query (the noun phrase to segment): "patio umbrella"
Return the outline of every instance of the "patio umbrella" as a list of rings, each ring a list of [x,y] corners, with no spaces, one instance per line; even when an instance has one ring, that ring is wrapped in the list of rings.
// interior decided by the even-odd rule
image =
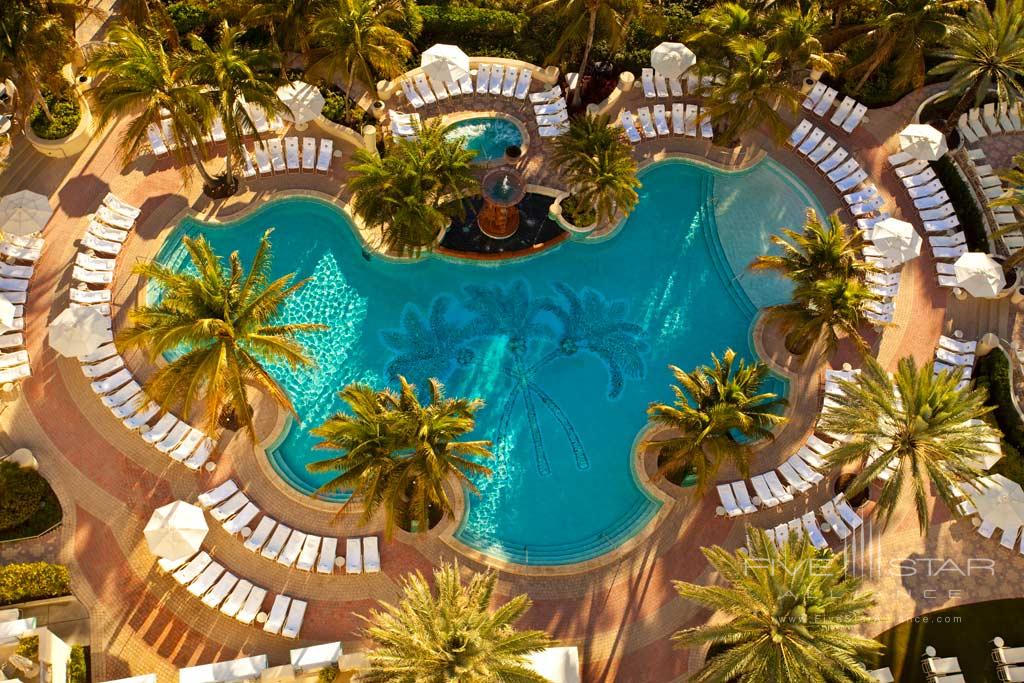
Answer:
[[[905,127],[899,134],[901,149],[919,160],[932,161],[939,159],[948,152],[945,136],[933,126],[924,124],[912,124]]]
[[[954,265],[954,272],[959,286],[972,296],[979,298],[995,298],[1005,286],[1005,276],[1002,266],[987,254],[980,252],[969,252],[958,258]]]
[[[977,487],[981,493],[971,496],[980,517],[984,520],[994,524],[999,528],[1012,528],[1024,525],[1024,490],[1020,485],[1000,474],[993,474],[977,481]]]
[[[891,218],[887,218],[877,223],[871,232],[871,239],[875,246],[883,253],[884,257],[897,264],[901,264],[919,255],[923,240],[910,223]]]
[[[5,233],[16,235],[28,235],[42,230],[52,215],[53,211],[46,196],[27,190],[23,190],[0,198],[0,225]]]
[[[317,118],[320,114],[325,104],[325,99],[318,88],[300,80],[296,80],[280,87],[276,91],[279,98],[291,112],[293,122],[298,125],[307,123]]]
[[[16,306],[0,293],[0,332],[4,332],[13,330],[16,311]]]
[[[458,46],[445,44],[435,44],[421,54],[421,66],[424,72],[432,79],[443,81],[457,81],[470,73],[469,57]]]
[[[681,43],[673,42],[663,42],[653,49],[651,53],[651,65],[660,75],[669,78],[677,78],[683,74],[696,63],[696,56],[691,50]]]
[[[91,353],[111,339],[110,320],[93,307],[83,307],[79,308],[68,308],[55,318],[49,327],[48,338],[51,347],[65,357],[78,357]]]
[[[174,559],[186,557],[197,552],[208,532],[208,526],[202,509],[194,505],[179,500],[159,508],[154,511],[144,530],[144,534],[149,548],[153,554],[163,558]]]

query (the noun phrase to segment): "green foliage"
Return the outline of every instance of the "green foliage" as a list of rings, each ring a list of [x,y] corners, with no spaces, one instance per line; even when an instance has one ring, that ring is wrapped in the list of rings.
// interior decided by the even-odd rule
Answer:
[[[86,652],[85,647],[76,644],[72,649],[67,671],[68,679],[68,683],[88,683],[89,679]]]
[[[349,100],[343,94],[336,90],[322,89],[324,95],[325,103],[322,111],[322,115],[329,120],[335,123],[341,124],[345,123],[347,114],[349,107]]]
[[[1024,460],[1021,456],[1021,452],[1024,448],[1024,423],[1013,402],[1009,360],[1002,350],[995,350],[979,359],[975,367],[974,376],[974,387],[987,390],[986,404],[993,407],[991,416],[1003,435],[1002,447],[1004,456],[990,471],[1001,473],[1017,482],[1024,484]]]
[[[960,228],[965,234],[967,245],[970,251],[989,252],[988,238],[982,211],[975,199],[974,193],[960,174],[954,161],[947,155],[931,163],[937,177],[941,182],[950,199],[952,205],[959,220]]]
[[[39,511],[49,487],[44,478],[35,471],[21,467],[11,462],[0,462],[0,531],[10,529],[24,523]]]
[[[0,567],[0,606],[4,606],[32,600],[42,599],[62,596],[70,594],[70,574],[65,566],[41,562],[36,563],[11,564]]]
[[[205,7],[193,3],[188,0],[182,0],[170,4],[165,8],[178,34],[183,35],[205,28],[211,21],[211,15]]]
[[[48,140],[55,140],[67,137],[78,127],[81,117],[81,110],[69,92],[54,94],[44,92],[44,98],[50,111],[50,118],[47,118],[46,114],[41,105],[37,104],[33,109],[30,115],[30,124],[34,133],[40,138]]]
[[[38,647],[39,641],[38,636],[32,635],[20,639],[15,653],[21,656],[33,661],[36,661],[38,654]]]
[[[339,668],[337,664],[333,664],[318,671],[318,683],[334,683],[340,672]]]
[[[436,43],[458,44],[467,54],[482,54],[493,55],[495,50],[515,50],[517,38],[525,22],[523,15],[501,10],[459,6],[425,5],[420,7],[423,23],[423,28],[416,45],[422,50]]]

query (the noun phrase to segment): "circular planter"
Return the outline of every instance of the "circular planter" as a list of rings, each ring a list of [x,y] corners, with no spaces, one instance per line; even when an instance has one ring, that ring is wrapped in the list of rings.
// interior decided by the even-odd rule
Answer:
[[[36,150],[46,156],[56,158],[66,158],[74,156],[82,152],[88,144],[94,132],[93,119],[86,101],[77,90],[72,90],[73,94],[81,112],[79,124],[71,134],[63,138],[52,140],[42,139],[35,134],[30,125],[25,126],[25,137]]]
[[[577,226],[564,217],[562,210],[561,203],[569,194],[562,194],[553,202],[549,209],[549,217],[557,223],[563,229],[573,234],[584,235],[588,234],[594,230],[597,226],[597,221],[588,226]]]

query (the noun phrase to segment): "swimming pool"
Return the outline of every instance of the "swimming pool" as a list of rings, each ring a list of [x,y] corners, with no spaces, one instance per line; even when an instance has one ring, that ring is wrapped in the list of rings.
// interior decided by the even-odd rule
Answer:
[[[445,133],[448,139],[463,138],[465,148],[477,152],[476,163],[503,160],[507,146],[523,146],[523,134],[519,126],[511,120],[495,116],[467,118],[452,124]]]
[[[768,162],[731,177],[688,162],[670,160],[644,170],[640,204],[618,235],[594,245],[568,242],[532,258],[497,265],[433,258],[410,264],[364,258],[347,218],[331,204],[303,197],[272,201],[233,224],[211,225],[187,218],[171,236],[160,257],[168,263],[182,260],[181,235],[204,233],[221,255],[237,249],[248,262],[264,229],[275,226],[273,276],[293,271],[315,280],[285,306],[284,319],[326,323],[331,331],[306,337],[319,368],[313,371],[272,370],[291,395],[301,418],[268,453],[273,466],[292,487],[309,493],[325,479],[305,471],[305,464],[329,455],[316,450],[308,431],[340,408],[336,392],[353,380],[380,386],[399,373],[418,383],[433,375],[445,382],[449,395],[485,398],[473,437],[494,440],[493,478],[479,481],[480,498],[469,497],[467,513],[455,534],[459,540],[492,556],[520,563],[556,565],[588,560],[618,546],[647,524],[661,505],[636,482],[631,453],[649,402],[671,400],[669,362],[690,369],[730,346],[748,358],[754,357],[749,330],[757,310],[750,293],[769,303],[785,299],[787,289],[775,279],[739,277],[731,262],[743,265],[779,225],[799,227],[809,194],[780,167]],[[722,250],[716,213],[749,246]],[[775,379],[774,391],[785,392],[785,382]],[[738,204],[753,207],[731,217]]]

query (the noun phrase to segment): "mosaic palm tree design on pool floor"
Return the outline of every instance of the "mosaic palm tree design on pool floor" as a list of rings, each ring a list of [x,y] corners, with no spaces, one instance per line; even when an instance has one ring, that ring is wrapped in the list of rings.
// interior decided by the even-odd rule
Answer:
[[[447,294],[437,295],[426,312],[411,304],[404,308],[399,328],[380,332],[383,343],[395,354],[384,370],[390,378],[402,375],[424,387],[428,377],[436,377],[456,388],[487,372],[499,374],[508,388],[503,393],[496,448],[502,448],[517,406],[523,409],[531,436],[539,474],[546,475],[551,472],[538,412],[545,409],[557,422],[573,452],[577,469],[588,469],[589,462],[582,439],[564,410],[544,387],[544,369],[560,361],[583,353],[603,363],[608,377],[607,394],[612,400],[620,395],[627,380],[643,379],[648,348],[644,327],[630,320],[626,302],[608,299],[588,286],[577,291],[562,282],[551,283],[552,296],[534,297],[526,280],[517,280],[507,285],[466,286],[459,297]]]

